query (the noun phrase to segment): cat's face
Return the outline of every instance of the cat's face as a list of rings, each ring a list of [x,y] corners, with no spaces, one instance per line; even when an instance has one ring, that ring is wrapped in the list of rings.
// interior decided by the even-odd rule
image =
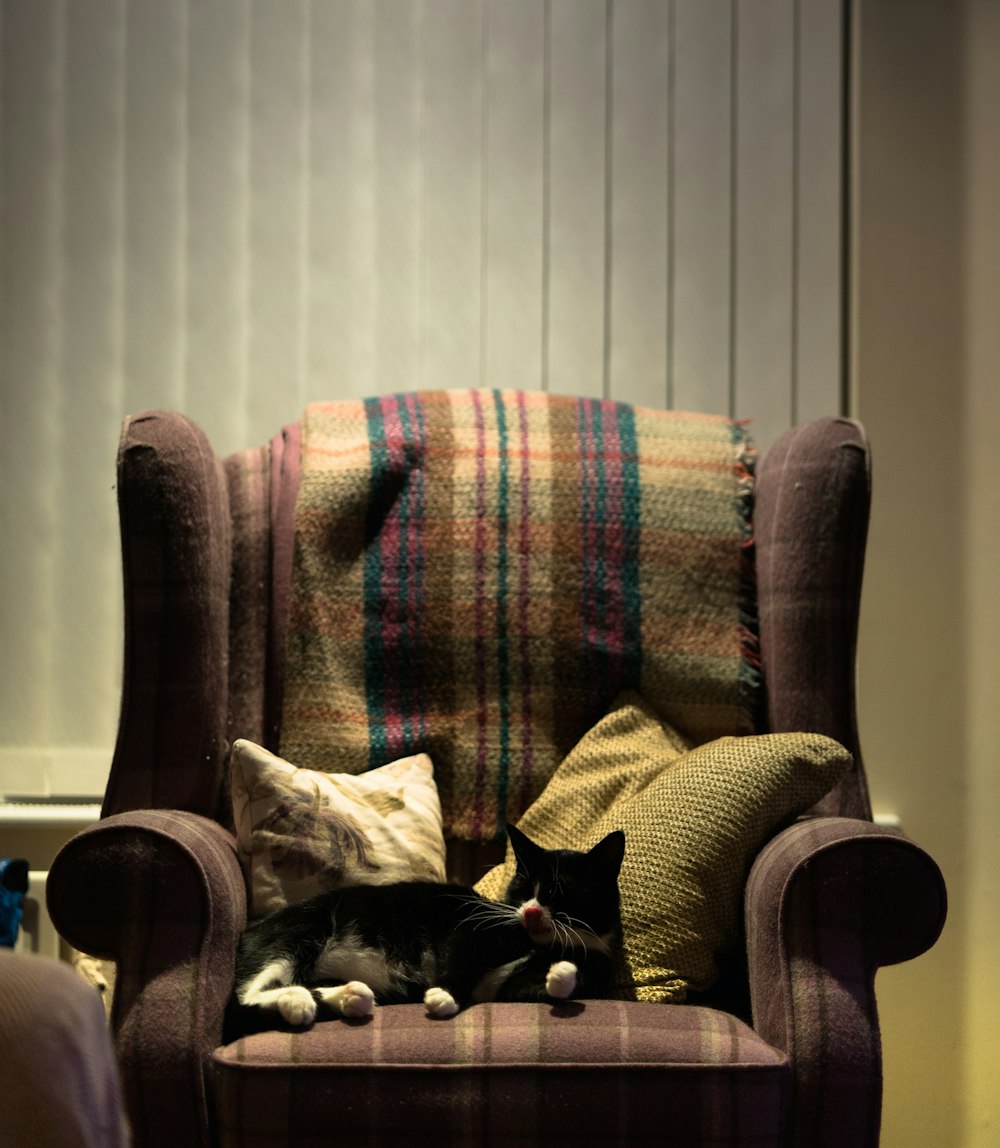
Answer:
[[[507,890],[505,901],[516,909],[518,919],[536,945],[549,945],[566,938],[567,931],[591,933],[598,937],[612,933],[617,925],[619,913],[618,875],[624,855],[625,839],[621,831],[612,832],[588,852],[543,849],[514,827],[509,827],[508,831],[517,863],[516,873]]]

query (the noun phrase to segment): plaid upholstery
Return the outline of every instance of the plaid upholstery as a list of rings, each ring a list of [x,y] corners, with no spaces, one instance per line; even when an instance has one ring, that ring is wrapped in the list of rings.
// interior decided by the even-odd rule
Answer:
[[[226,820],[223,783],[226,749],[228,632],[232,526],[222,465],[202,431],[185,416],[153,411],[124,421],[118,460],[118,498],[122,530],[125,609],[125,654],[121,716],[114,759],[102,811],[104,815],[134,809],[175,807]]]
[[[266,633],[263,637],[267,651],[267,667],[264,745],[276,753],[279,747],[281,722],[284,705],[284,689],[287,635],[290,605],[294,542],[295,507],[301,478],[301,428],[293,423],[271,439],[271,489],[270,506],[271,528],[271,609]]]
[[[80,950],[116,960],[118,969],[111,1023],[122,1068],[123,1091],[138,1145],[209,1144],[207,1080],[210,1053],[220,1039],[225,1006],[232,989],[237,938],[246,922],[246,893],[232,835],[209,819],[176,811],[151,810],[111,816],[80,833],[59,852],[49,872],[49,911],[59,933]]]
[[[696,743],[753,729],[756,678],[746,658],[749,636],[743,578],[752,451],[741,426],[728,420],[534,392],[473,390],[417,393],[309,406],[305,414],[280,755],[304,768],[357,772],[418,751],[431,753],[442,795],[446,832],[472,840],[495,837],[537,797],[557,765],[623,687],[637,689],[680,731]]]
[[[366,1142],[349,1130],[374,1124],[402,1142],[593,1143],[758,1144],[859,1148],[878,1142],[879,1036],[871,984],[875,966],[915,956],[934,941],[946,911],[940,872],[919,848],[867,823],[828,818],[790,828],[762,851],[746,889],[746,916],[754,1032],[727,1014],[686,1006],[587,1002],[582,1011],[515,1006],[476,1006],[452,1022],[429,1025],[417,1010],[385,1009],[370,1026],[323,1023],[307,1034],[252,1037],[241,1046],[219,1049],[238,933],[245,922],[245,891],[231,835],[218,824],[231,681],[235,715],[257,713],[260,690],[226,670],[231,649],[265,662],[264,741],[277,736],[292,562],[293,508],[300,475],[297,430],[288,427],[270,443],[268,508],[261,483],[264,454],[251,452],[223,467],[191,420],[166,412],[149,412],[126,422],[118,463],[126,600],[126,657],[121,729],[103,822],[73,838],[49,868],[48,901],[55,926],[75,947],[120,962],[113,1023],[127,1105],[139,1145],[215,1145],[219,1113],[228,1143],[281,1145],[260,1128],[318,1129],[297,1143]],[[770,451],[758,473],[756,529],[762,664],[768,682],[767,721],[774,730],[812,729],[830,735],[854,751],[858,766],[823,810],[865,814],[868,808],[853,712],[853,654],[868,495],[868,459],[861,429],[842,420],[824,420],[792,431]],[[270,517],[270,612],[261,622],[257,590],[230,594],[230,577],[247,578],[264,563],[260,522]],[[448,864],[470,881],[495,843],[451,842]],[[265,1064],[283,1048],[297,1065]],[[455,1060],[431,1066],[448,1049]]]
[[[229,743],[241,737],[276,751],[278,747],[284,676],[284,660],[291,579],[295,503],[299,482],[301,432],[294,424],[273,437],[268,446],[243,451],[227,457],[225,465],[233,538],[229,636],[229,710],[227,731]]]
[[[823,1148],[876,1143],[881,1101],[880,1043],[875,1017],[874,977],[878,967],[913,958],[935,943],[946,914],[946,893],[940,871],[925,853],[899,833],[853,819],[822,817],[795,824],[763,849],[751,873],[746,892],[748,948],[755,1029],[775,1046],[788,1052],[796,1069],[791,1118],[791,1143]]]
[[[339,1139],[348,1144],[555,1146],[580,1144],[769,1145],[781,1143],[790,1078],[786,1060],[737,1019],[712,1009],[600,1001],[554,1006],[506,1004],[475,1006],[445,1024],[428,1019],[419,1005],[378,1008],[371,1023],[328,1022],[304,1034],[268,1033],[248,1037],[217,1051],[214,1058],[223,1146],[322,1145]]]
[[[267,673],[267,648],[261,637],[267,630],[271,607],[271,453],[267,447],[259,447],[235,454],[224,460],[233,532],[229,638],[229,698],[227,736],[230,743],[240,737],[262,744],[264,737]]]
[[[851,752],[854,764],[834,790],[815,806],[817,812],[861,818],[872,817],[855,716],[854,677],[860,596],[871,492],[869,451],[862,427],[849,419],[824,419],[810,422],[781,437],[761,459],[755,491],[754,519],[760,647],[767,699],[766,727],[771,733],[807,730],[833,737]]]

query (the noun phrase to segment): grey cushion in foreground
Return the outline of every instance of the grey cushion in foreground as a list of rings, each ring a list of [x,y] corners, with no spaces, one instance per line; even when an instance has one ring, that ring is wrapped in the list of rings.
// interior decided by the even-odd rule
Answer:
[[[66,964],[46,957],[0,949],[0,1144],[12,1148],[123,1148],[131,1142],[120,1094],[119,1075],[100,995]]]

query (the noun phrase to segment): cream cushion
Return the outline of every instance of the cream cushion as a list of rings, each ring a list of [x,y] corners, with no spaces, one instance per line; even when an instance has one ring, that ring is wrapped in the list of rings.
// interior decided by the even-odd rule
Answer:
[[[441,808],[430,758],[426,753],[406,757],[359,775],[327,773],[299,768],[248,740],[238,740],[233,745],[230,762],[231,790],[239,856],[249,879],[253,916],[259,916],[322,891],[356,883],[381,884],[405,880],[445,880],[445,854]]]

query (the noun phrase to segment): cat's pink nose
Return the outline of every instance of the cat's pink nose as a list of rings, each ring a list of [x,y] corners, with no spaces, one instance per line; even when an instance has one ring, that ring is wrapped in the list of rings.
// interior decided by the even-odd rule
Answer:
[[[537,932],[543,929],[544,925],[544,914],[542,908],[535,906],[532,906],[522,909],[522,922],[525,928],[530,932]]]

